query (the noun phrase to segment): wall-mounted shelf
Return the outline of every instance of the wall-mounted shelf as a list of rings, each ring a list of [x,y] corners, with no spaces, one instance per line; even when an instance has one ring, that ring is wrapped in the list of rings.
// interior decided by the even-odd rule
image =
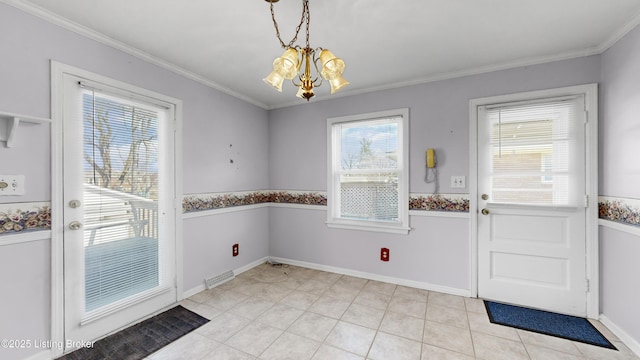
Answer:
[[[14,142],[16,133],[18,128],[21,123],[37,124],[50,123],[52,120],[45,118],[41,118],[17,114],[2,112],[0,112],[0,142],[5,142],[5,147],[12,147]]]

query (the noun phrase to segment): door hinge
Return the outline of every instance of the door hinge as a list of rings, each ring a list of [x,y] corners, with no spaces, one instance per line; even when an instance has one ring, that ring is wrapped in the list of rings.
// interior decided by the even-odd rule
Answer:
[[[589,195],[584,195],[584,207],[587,208],[589,207]]]
[[[590,281],[589,279],[585,279],[586,291],[587,293],[590,292]]]
[[[584,123],[587,124],[589,120],[589,112],[586,110],[584,110]]]

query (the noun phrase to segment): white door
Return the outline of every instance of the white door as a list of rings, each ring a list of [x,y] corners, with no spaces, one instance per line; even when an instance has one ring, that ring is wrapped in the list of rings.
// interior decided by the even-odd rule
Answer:
[[[176,302],[175,257],[175,229],[173,164],[174,144],[172,105],[155,105],[152,101],[137,93],[64,73],[63,78],[63,139],[64,263],[64,301],[65,341],[95,340]]]
[[[482,298],[581,316],[586,315],[586,249],[585,226],[586,212],[585,137],[584,96],[541,100],[526,103],[502,104],[478,107],[478,163],[477,198],[478,254],[478,295]]]

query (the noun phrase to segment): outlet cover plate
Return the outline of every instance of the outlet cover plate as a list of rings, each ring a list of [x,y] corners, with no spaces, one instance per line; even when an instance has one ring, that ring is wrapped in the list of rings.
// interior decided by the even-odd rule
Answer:
[[[466,188],[466,177],[464,176],[451,176],[451,188]]]

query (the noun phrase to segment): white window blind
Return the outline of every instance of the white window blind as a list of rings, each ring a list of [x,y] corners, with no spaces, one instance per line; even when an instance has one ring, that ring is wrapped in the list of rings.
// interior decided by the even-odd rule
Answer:
[[[393,227],[406,229],[408,220],[408,186],[406,160],[406,115],[397,112],[384,117],[382,113],[366,114],[361,116],[329,119],[330,149],[329,201],[330,205],[329,224],[343,221],[344,225]]]
[[[158,112],[146,105],[91,89],[84,89],[82,100],[83,112],[84,202],[85,312],[91,311],[153,288],[159,286],[159,272],[157,206],[159,185],[158,180]]]
[[[578,199],[571,199],[569,188],[581,176],[575,172],[581,167],[572,166],[578,154],[572,152],[574,147],[569,146],[577,141],[575,127],[584,125],[577,120],[578,103],[577,99],[564,99],[537,103],[485,108],[485,115],[490,124],[491,153],[490,170],[491,198],[493,202],[500,203],[575,206]]]

